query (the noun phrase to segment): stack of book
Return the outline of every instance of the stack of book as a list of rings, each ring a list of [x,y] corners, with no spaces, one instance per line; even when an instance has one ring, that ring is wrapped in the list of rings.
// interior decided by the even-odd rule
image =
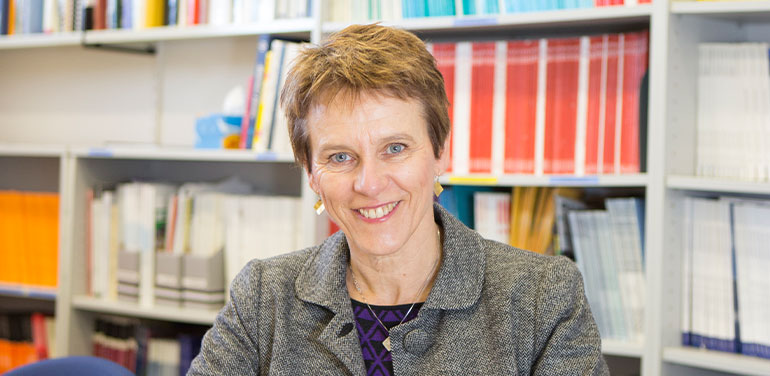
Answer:
[[[0,283],[6,287],[31,286],[54,290],[57,285],[59,202],[59,196],[55,193],[38,193],[11,191],[0,191]]]
[[[761,357],[770,359],[770,330],[766,322],[770,312],[767,295],[770,290],[767,273],[770,263],[766,247],[770,239],[770,201],[759,201],[731,198],[710,199],[687,197],[683,204],[684,246],[682,279],[682,343],[686,345]]]
[[[768,43],[708,43],[699,45],[699,63],[697,117],[697,175],[703,176],[766,182],[770,177],[770,94],[770,59],[768,55]]]
[[[289,136],[286,117],[279,103],[279,96],[291,66],[304,44],[278,39],[273,39],[268,35],[261,35],[258,41],[256,58],[253,73],[248,80],[244,114],[242,118],[239,148],[244,149],[251,149],[261,153],[272,152],[279,154],[288,154],[292,152]]]
[[[53,317],[46,316],[40,313],[34,313],[30,315],[24,314],[0,314],[0,373],[4,373],[10,370],[32,362],[49,358],[54,356],[55,352],[53,348],[55,341],[54,321]]]
[[[304,0],[109,0],[0,0],[0,35],[65,32],[85,30],[114,29],[131,29],[135,30],[161,26],[175,26],[247,24],[268,22],[278,18],[301,18],[310,16],[309,1]]]
[[[202,337],[200,330],[186,329],[181,329],[165,327],[145,325],[134,319],[115,317],[99,317],[95,322],[96,328],[92,336],[93,350],[92,355],[110,360],[123,366],[138,375],[152,376],[159,375],[185,375],[193,360],[200,350]]]
[[[607,338],[628,341],[639,341],[643,334],[643,309],[645,302],[645,282],[643,264],[644,205],[642,199],[630,198],[614,198],[605,200],[606,210],[581,210],[567,212],[571,239],[576,262],[583,275],[586,295],[597,323],[602,338]]]
[[[450,152],[452,161],[450,172],[454,174],[567,174],[572,175],[638,173],[645,158],[640,136],[645,130],[640,125],[641,84],[648,65],[648,31],[567,38],[484,42],[438,43],[428,45],[444,78],[450,103],[449,114],[452,125]]]
[[[132,182],[120,184],[114,189],[93,190],[89,193],[88,232],[88,278],[89,295],[108,300],[120,299],[134,301],[146,307],[158,304],[218,309],[224,304],[226,287],[239,270],[252,258],[265,258],[295,250],[298,244],[297,220],[300,199],[296,197],[268,196],[251,195],[251,187],[234,178],[220,183],[187,183],[178,187],[169,184]]]
[[[583,0],[549,1],[539,1],[531,0],[525,1],[503,0],[432,0],[424,1],[390,0],[363,1],[347,0],[333,0],[329,11],[331,20],[339,22],[363,22],[369,20],[380,20],[393,21],[405,18],[452,16],[474,16],[523,13],[530,12],[588,8],[618,5],[633,6],[643,3],[650,3],[651,0]]]

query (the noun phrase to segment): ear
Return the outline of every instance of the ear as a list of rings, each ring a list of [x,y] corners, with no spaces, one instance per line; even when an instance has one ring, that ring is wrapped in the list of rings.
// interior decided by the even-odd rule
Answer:
[[[317,195],[319,195],[318,183],[317,182],[315,176],[311,171],[306,168],[305,171],[307,175],[307,178],[309,186],[316,194]]]
[[[437,160],[439,170],[436,175],[441,175],[448,170],[451,163],[449,148],[450,148],[450,141],[451,139],[448,134],[444,143],[443,147]]]

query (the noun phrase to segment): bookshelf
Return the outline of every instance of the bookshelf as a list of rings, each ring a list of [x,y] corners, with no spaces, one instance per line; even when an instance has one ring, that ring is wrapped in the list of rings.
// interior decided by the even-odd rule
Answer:
[[[237,174],[267,192],[285,193],[302,198],[304,207],[312,207],[315,198],[308,189],[304,172],[292,164],[293,156],[233,151],[190,150],[193,119],[198,115],[217,111],[227,89],[242,83],[251,70],[256,50],[256,35],[265,33],[319,41],[322,34],[342,29],[346,24],[322,21],[328,1],[313,0],[315,14],[310,18],[241,26],[173,28],[0,37],[0,87],[14,87],[0,93],[0,136],[6,144],[0,144],[0,187],[23,190],[41,186],[60,193],[60,282],[55,298],[57,317],[57,346],[63,355],[89,354],[94,317],[100,313],[209,325],[214,320],[213,312],[160,308],[150,310],[122,302],[106,302],[86,296],[82,271],[85,236],[83,232],[85,190],[96,183],[113,183],[129,179],[150,179],[176,181],[214,180]],[[644,188],[646,201],[646,275],[645,334],[643,342],[633,343],[603,340],[604,355],[640,359],[642,375],[689,375],[731,373],[749,375],[770,374],[766,359],[680,347],[681,255],[681,226],[678,209],[688,192],[728,194],[770,195],[768,184],[695,177],[696,71],[698,42],[770,41],[770,1],[692,2],[656,0],[650,5],[541,12],[490,17],[438,17],[385,22],[436,40],[466,40],[579,34],[632,29],[642,25],[650,25],[650,85],[649,92],[647,173],[628,175],[570,176],[470,175],[441,177],[441,183],[451,185],[617,187]],[[80,48],[83,39],[88,43],[121,44],[153,43],[157,49],[156,55],[136,56]],[[302,218],[304,243],[309,244],[320,238],[314,213],[310,210]],[[24,289],[6,291],[0,294],[28,296]],[[115,140],[143,146],[118,145]]]

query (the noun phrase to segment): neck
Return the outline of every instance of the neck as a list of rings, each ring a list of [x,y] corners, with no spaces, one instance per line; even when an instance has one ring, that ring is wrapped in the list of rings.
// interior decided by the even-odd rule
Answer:
[[[441,241],[438,235],[438,225],[432,222],[428,229],[422,231],[428,232],[409,249],[402,249],[392,255],[378,256],[354,251],[351,247],[350,264],[347,279],[347,284],[349,295],[355,299],[377,305],[390,305],[409,304],[426,300],[438,270],[441,256]],[[355,275],[361,293],[356,289],[351,272]]]

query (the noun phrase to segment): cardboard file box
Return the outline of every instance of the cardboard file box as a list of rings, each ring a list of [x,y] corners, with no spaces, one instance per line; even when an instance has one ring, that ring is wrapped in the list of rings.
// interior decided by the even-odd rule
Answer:
[[[156,305],[179,307],[182,305],[182,293],[183,259],[182,255],[169,252],[159,252],[155,254],[155,266],[156,270],[154,294]]]
[[[221,249],[220,251],[208,257],[188,254],[183,256],[182,301],[183,307],[190,308],[213,310],[218,310],[223,307],[225,300],[224,260],[224,253]]]
[[[118,255],[118,268],[117,272],[118,282],[118,299],[122,301],[126,301],[134,303],[138,303],[139,297],[139,274],[140,256],[139,252],[134,252],[123,250],[119,250]]]

